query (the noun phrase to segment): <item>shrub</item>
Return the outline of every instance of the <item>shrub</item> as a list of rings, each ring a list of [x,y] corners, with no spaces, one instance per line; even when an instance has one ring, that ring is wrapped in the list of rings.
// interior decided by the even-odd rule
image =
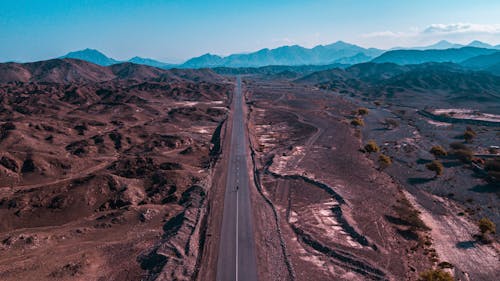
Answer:
[[[476,137],[476,133],[474,131],[470,130],[467,130],[465,131],[463,136],[467,143],[468,142],[472,142],[472,140]]]
[[[440,269],[430,269],[420,274],[419,281],[454,281],[454,280],[453,276],[449,273]]]
[[[436,177],[442,174],[444,170],[444,167],[440,161],[435,160],[430,163],[426,164],[426,168],[431,171],[435,172],[436,176]]]
[[[479,220],[478,225],[481,234],[486,234],[490,233],[494,234],[496,231],[496,226],[492,221],[487,218],[483,218]]]
[[[364,126],[364,121],[360,118],[355,118],[351,121],[351,125],[352,125],[356,127],[360,126]]]
[[[379,156],[378,161],[381,168],[384,169],[391,165],[392,164],[392,160],[389,156],[382,154],[380,155]]]
[[[411,230],[430,230],[430,228],[424,223],[420,217],[420,212],[416,210],[410,202],[405,198],[400,200],[398,205],[393,206],[393,207],[399,218],[402,224],[409,226]]]
[[[363,108],[358,108],[357,110],[357,114],[363,116],[368,114],[369,113],[369,109],[362,107]]]
[[[437,158],[445,156],[447,156],[447,152],[444,149],[444,148],[438,145],[437,146],[433,146],[430,151],[430,153],[431,153]]]
[[[371,140],[367,142],[367,143],[364,147],[365,151],[369,153],[373,153],[381,151],[380,150],[380,149],[376,142],[373,140]]]

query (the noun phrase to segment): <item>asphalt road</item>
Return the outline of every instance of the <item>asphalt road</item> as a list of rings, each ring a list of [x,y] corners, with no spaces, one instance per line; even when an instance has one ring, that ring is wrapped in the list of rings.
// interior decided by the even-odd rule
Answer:
[[[257,280],[255,245],[253,233],[251,205],[250,198],[250,182],[247,163],[247,141],[245,132],[243,106],[243,99],[241,91],[241,78],[237,76],[237,83],[233,101],[233,120],[230,145],[230,152],[227,170],[226,190],[225,192],[223,216],[218,259],[217,266],[217,281],[252,281]]]

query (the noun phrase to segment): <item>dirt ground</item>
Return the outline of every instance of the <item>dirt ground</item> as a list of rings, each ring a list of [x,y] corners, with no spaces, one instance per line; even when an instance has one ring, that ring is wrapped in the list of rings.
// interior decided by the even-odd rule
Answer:
[[[444,198],[440,200],[426,196],[424,202],[434,202],[424,207],[416,201],[412,191],[412,186],[394,176],[391,169],[382,170],[375,155],[359,152],[364,143],[374,135],[365,131],[376,129],[370,120],[362,131],[349,124],[353,110],[359,107],[355,99],[344,97],[303,85],[295,85],[286,81],[270,81],[248,78],[249,125],[256,162],[256,169],[263,202],[256,208],[268,225],[276,224],[275,232],[281,241],[268,242],[271,233],[258,233],[261,245],[259,254],[266,276],[275,280],[388,280],[415,280],[419,272],[445,261],[455,264],[454,273],[459,280],[493,280],[498,268],[498,248],[496,242],[491,245],[473,245],[473,249],[462,249],[460,243],[466,237],[470,240],[477,229],[471,218],[457,217],[455,207]],[[419,230],[410,225],[406,216],[410,213],[420,217],[424,224]],[[276,258],[281,249],[283,262],[276,263]],[[477,257],[472,261],[466,258],[469,253]],[[280,276],[278,272],[287,272]]]
[[[227,115],[232,84],[218,81],[191,81],[187,79],[171,82],[144,82],[120,80],[106,82],[68,85],[55,83],[10,83],[0,85],[0,117],[3,127],[0,143],[0,280],[154,280],[190,279],[198,269],[200,236],[204,235],[201,221],[205,216],[205,197],[211,187],[213,166],[220,149],[220,128]],[[190,244],[192,248],[181,246]]]

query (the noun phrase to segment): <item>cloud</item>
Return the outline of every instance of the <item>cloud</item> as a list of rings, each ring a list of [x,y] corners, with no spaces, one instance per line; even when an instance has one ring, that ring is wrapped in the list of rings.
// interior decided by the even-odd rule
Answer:
[[[455,23],[453,24],[433,24],[429,26],[422,31],[423,34],[443,34],[466,33],[477,33],[496,34],[500,34],[500,25],[498,24],[487,25],[481,24],[459,23]]]
[[[396,46],[411,46],[434,43],[440,40],[449,40],[458,43],[466,44],[473,40],[479,40],[498,44],[500,41],[500,24],[484,24],[462,23],[452,23],[448,24],[433,24],[423,27],[418,28],[414,27],[404,31],[393,31],[389,30],[372,32],[361,35],[360,40],[368,44],[384,48],[388,48]]]

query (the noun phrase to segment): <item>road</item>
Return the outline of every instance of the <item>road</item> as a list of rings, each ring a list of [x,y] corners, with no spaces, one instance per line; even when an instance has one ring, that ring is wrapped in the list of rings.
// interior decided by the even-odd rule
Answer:
[[[257,280],[255,246],[252,223],[252,215],[250,197],[250,181],[247,163],[247,142],[244,123],[243,100],[241,89],[241,79],[238,75],[233,101],[233,107],[232,130],[231,134],[229,160],[227,170],[227,175],[223,214],[217,266],[217,281],[253,281]]]

